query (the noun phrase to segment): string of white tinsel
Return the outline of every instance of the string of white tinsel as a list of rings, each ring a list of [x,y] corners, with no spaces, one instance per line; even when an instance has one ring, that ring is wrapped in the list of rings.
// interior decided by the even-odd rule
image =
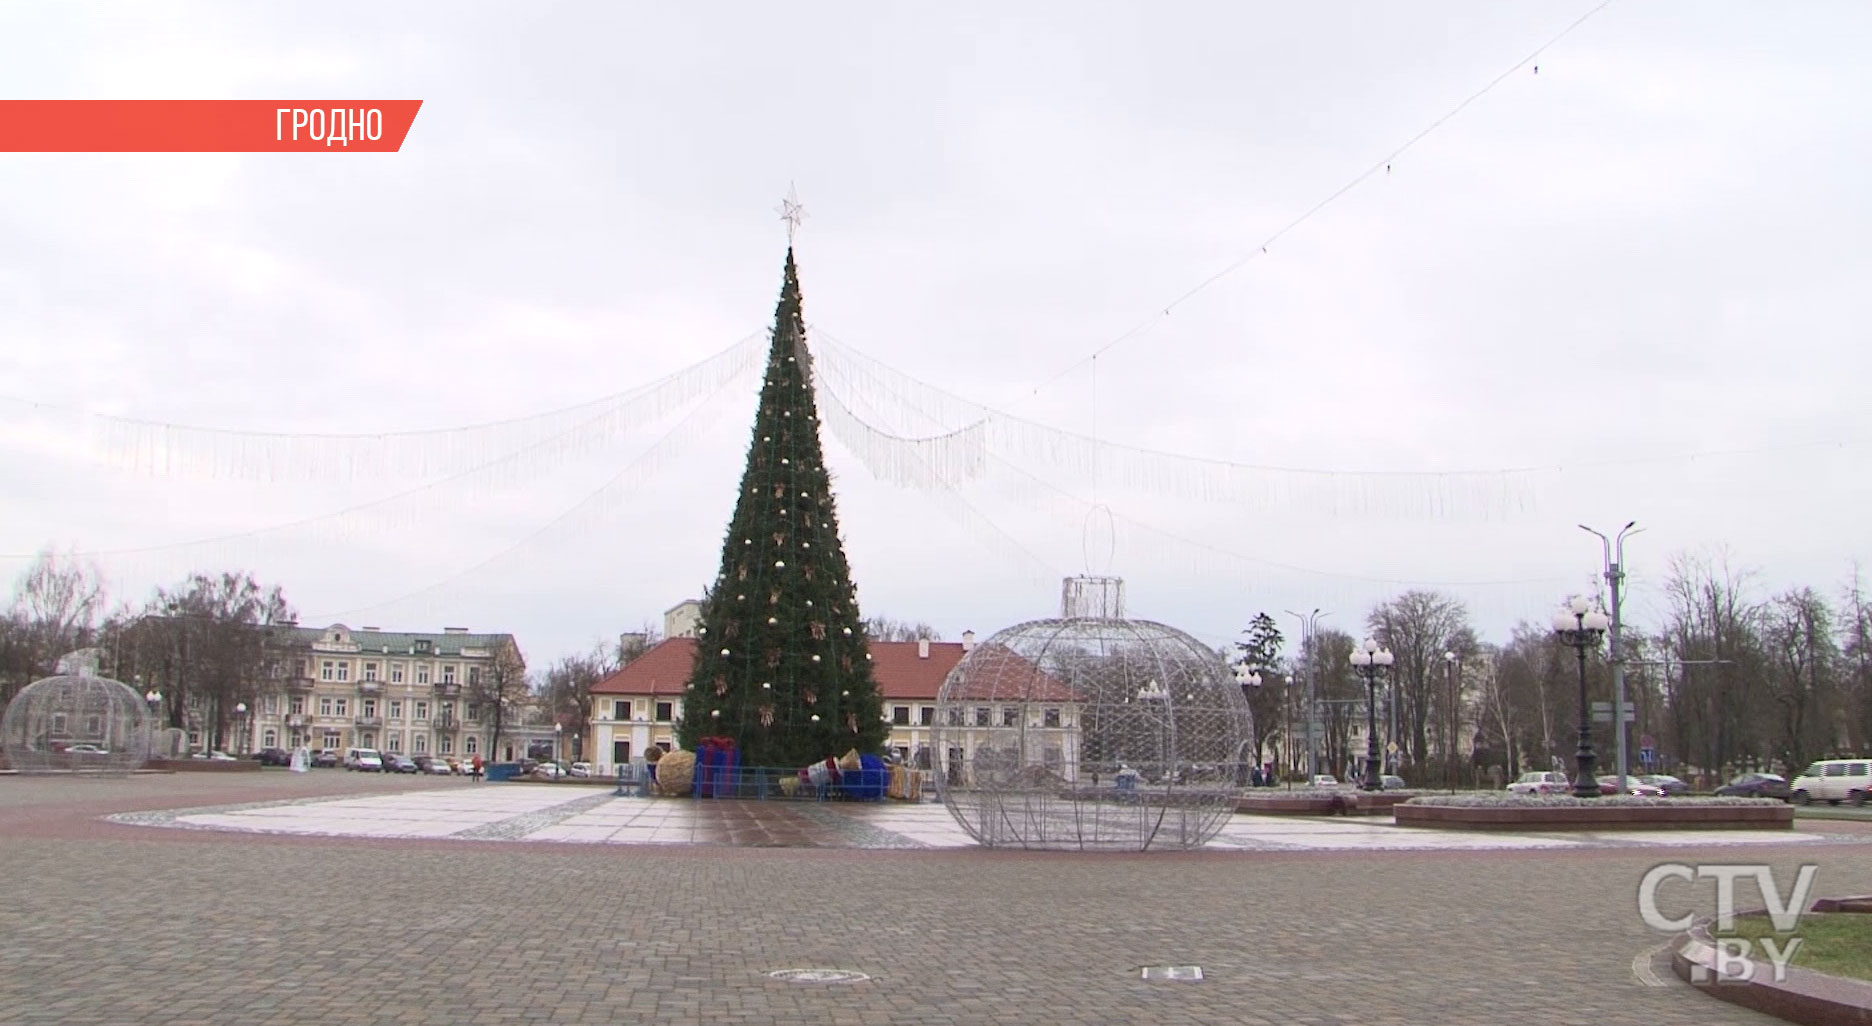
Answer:
[[[1337,518],[1506,520],[1532,513],[1537,499],[1532,470],[1369,472],[1290,468],[1202,458],[1119,444],[1007,415],[893,370],[819,333],[817,370],[820,387],[846,401],[898,412],[894,420],[918,419],[947,429],[914,438],[879,424],[835,425],[886,481],[917,488],[939,488],[938,480],[957,481],[954,468],[967,468],[978,477],[985,451],[1024,465],[1041,465],[1082,480],[1185,500],[1240,505],[1259,512],[1286,511]],[[860,438],[865,431],[884,437]]]
[[[510,466],[515,473],[534,474],[580,459],[716,390],[747,371],[764,349],[762,336],[752,335],[709,357],[642,386],[577,405],[523,417],[445,429],[367,434],[295,434],[206,428],[102,415],[89,418],[94,452],[110,467],[150,476],[251,481],[342,481],[384,478],[425,479],[480,467],[523,449],[531,451],[530,459]]]

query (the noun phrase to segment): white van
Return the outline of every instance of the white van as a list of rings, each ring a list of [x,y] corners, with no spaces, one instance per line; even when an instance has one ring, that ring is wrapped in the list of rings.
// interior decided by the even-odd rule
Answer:
[[[376,750],[367,748],[352,748],[346,750],[343,762],[345,768],[356,771],[381,772],[384,768],[382,758]]]
[[[1865,805],[1872,790],[1872,759],[1827,759],[1810,765],[1790,784],[1791,802],[1804,805],[1817,800],[1837,804],[1843,801],[1855,805]]]

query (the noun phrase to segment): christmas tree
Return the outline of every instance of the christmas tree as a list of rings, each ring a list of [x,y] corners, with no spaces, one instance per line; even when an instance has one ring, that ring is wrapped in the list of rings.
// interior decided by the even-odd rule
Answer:
[[[879,752],[887,732],[837,518],[819,435],[796,266],[789,246],[770,350],[746,465],[714,585],[704,599],[697,656],[685,691],[679,741],[690,750],[704,737],[733,737],[743,766],[798,767],[855,749],[863,753]]]

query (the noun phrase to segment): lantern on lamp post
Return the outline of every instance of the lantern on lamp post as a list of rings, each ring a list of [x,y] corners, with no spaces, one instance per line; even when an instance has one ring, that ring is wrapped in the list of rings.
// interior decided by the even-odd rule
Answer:
[[[1577,772],[1572,793],[1578,798],[1595,798],[1600,796],[1600,789],[1593,773],[1595,758],[1591,737],[1590,713],[1587,697],[1586,672],[1586,655],[1588,648],[1597,649],[1611,622],[1607,614],[1597,609],[1584,597],[1576,596],[1554,614],[1553,627],[1556,640],[1575,649],[1578,657],[1579,705],[1578,743],[1576,755]],[[1615,719],[1623,711],[1614,709]]]

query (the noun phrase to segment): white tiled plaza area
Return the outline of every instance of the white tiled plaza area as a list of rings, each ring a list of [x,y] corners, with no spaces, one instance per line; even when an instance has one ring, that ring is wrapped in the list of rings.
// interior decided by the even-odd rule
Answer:
[[[121,814],[110,818],[121,822],[186,828],[300,835],[481,840],[515,840],[605,844],[765,844],[868,848],[960,848],[975,844],[941,805],[929,803],[744,803],[615,796],[604,790],[549,785],[499,784],[479,787],[271,803],[234,807]],[[1384,820],[1237,815],[1208,846],[1212,850],[1270,851],[1479,850],[1827,843],[1846,839],[1801,831],[1727,831],[1655,830],[1573,834],[1466,832],[1397,826]]]

